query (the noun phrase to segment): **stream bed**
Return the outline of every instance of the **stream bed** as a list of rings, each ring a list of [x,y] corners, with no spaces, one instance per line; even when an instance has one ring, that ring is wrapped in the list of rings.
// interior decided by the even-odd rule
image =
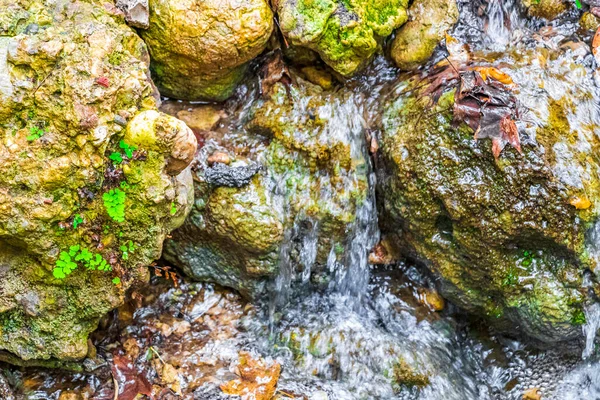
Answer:
[[[92,340],[95,353],[87,356],[97,361],[84,365],[86,371],[73,372],[2,365],[5,382],[13,391],[17,400],[107,400],[127,398],[135,391],[160,399],[229,400],[222,387],[239,378],[240,359],[264,373],[262,385],[276,384],[275,399],[332,400],[563,400],[600,399],[600,366],[595,341],[600,322],[600,308],[592,304],[585,309],[586,321],[581,327],[586,342],[575,341],[570,346],[541,349],[513,338],[509,331],[500,333],[440,296],[437,279],[415,260],[395,260],[384,267],[369,264],[369,252],[380,240],[375,184],[380,177],[375,172],[378,159],[367,156],[368,198],[356,211],[356,219],[346,228],[342,262],[333,255],[321,272],[314,269],[318,236],[322,234],[318,224],[290,227],[285,238],[296,246],[282,249],[279,274],[266,293],[251,303],[232,290],[208,283],[195,283],[164,269],[165,263],[151,268],[152,284],[133,291],[129,302],[103,319]],[[516,97],[527,111],[520,127],[531,141],[546,109],[540,105],[556,94],[568,92],[574,98],[590,97],[572,113],[571,126],[600,125],[600,96],[593,71],[584,76],[572,67],[573,63],[591,70],[590,33],[581,33],[571,14],[549,24],[519,17],[513,0],[458,1],[462,19],[450,34],[459,42],[470,46],[471,57],[502,68],[519,56],[525,63],[511,74],[520,89]],[[359,76],[348,81],[338,90],[344,100],[328,104],[331,133],[348,139],[355,155],[370,153],[364,130],[375,142],[380,134],[382,105],[388,96],[404,89],[403,82],[422,73],[400,75],[381,55]],[[219,109],[219,123],[201,138],[208,155],[225,137],[232,147],[247,148],[246,156],[252,160],[264,144],[244,142],[242,121],[259,89],[255,81],[240,87],[236,96]],[[207,106],[166,100],[162,109],[171,114]],[[452,55],[439,48],[426,70],[447,59],[453,69]],[[291,265],[290,251],[297,251],[302,265]],[[336,193],[323,193],[322,202]],[[568,163],[561,173],[570,175]],[[319,274],[330,276],[317,283]],[[538,92],[543,83],[545,94]]]

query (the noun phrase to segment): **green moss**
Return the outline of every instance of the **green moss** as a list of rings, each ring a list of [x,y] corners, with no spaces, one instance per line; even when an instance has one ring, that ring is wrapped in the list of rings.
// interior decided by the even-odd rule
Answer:
[[[360,1],[352,0],[339,3],[333,0],[301,0],[297,1],[283,0],[278,3],[278,12],[281,28],[284,35],[289,38],[293,45],[303,46],[318,52],[323,60],[337,72],[345,76],[350,76],[362,67],[379,49],[382,38],[391,34],[393,30],[405,23],[407,19],[407,10],[408,0],[376,0]]]

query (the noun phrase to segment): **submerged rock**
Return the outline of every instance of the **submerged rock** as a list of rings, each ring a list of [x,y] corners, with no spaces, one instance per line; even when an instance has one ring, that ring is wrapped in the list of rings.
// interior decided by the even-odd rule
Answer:
[[[148,47],[152,58],[152,68],[153,78],[163,95],[179,99],[194,100],[224,100],[230,96],[243,77],[247,63],[263,51],[270,37],[273,26],[273,16],[267,0],[212,0],[208,1],[192,0],[150,0],[150,20],[148,29],[140,32]]]
[[[287,37],[292,45],[302,46],[318,52],[322,59],[337,72],[344,76],[350,76],[362,67],[379,49],[382,40],[407,21],[408,0],[374,0],[341,2],[333,0],[318,1],[304,0],[277,0],[276,8],[282,33]]]
[[[304,279],[317,278],[315,271],[343,256],[347,238],[358,208],[367,201],[368,189],[368,164],[362,144],[361,114],[350,96],[326,94],[320,87],[296,78],[297,84],[287,86],[276,82],[266,98],[252,101],[250,115],[241,114],[241,121],[226,122],[224,131],[210,133],[203,139],[205,144],[198,155],[194,172],[196,199],[195,207],[183,227],[175,231],[165,248],[165,258],[181,268],[194,279],[208,280],[237,289],[246,296],[254,296],[261,291],[265,282],[277,276],[280,266],[303,268]],[[216,163],[211,166],[207,161],[215,152],[226,154],[231,165]]]
[[[493,157],[491,140],[473,139],[473,130],[463,122],[467,116],[453,112],[456,85],[448,84],[439,100],[435,101],[435,74],[427,81],[417,80],[399,86],[386,107],[381,150],[385,166],[378,182],[386,230],[398,234],[398,243],[405,252],[422,261],[440,276],[444,296],[470,311],[486,317],[500,327],[512,333],[521,332],[540,341],[551,343],[580,337],[585,317],[582,309],[589,293],[584,278],[587,272],[596,270],[598,259],[590,229],[598,218],[600,203],[597,127],[600,120],[596,106],[599,97],[590,75],[584,65],[575,62],[576,54],[538,50],[508,52],[496,62],[515,84],[504,91],[512,91],[520,102],[518,126],[521,139],[522,155],[516,148],[506,147],[497,160]],[[489,128],[482,125],[480,133]]]
[[[160,256],[163,238],[183,221],[191,205],[191,176],[187,166],[196,149],[194,134],[181,121],[156,111],[155,89],[149,78],[148,57],[144,43],[124,22],[118,10],[108,3],[72,1],[24,1],[0,0],[0,200],[0,266],[3,278],[0,282],[0,339],[1,359],[31,364],[84,358],[88,352],[87,335],[96,328],[100,317],[123,302],[124,292],[136,281],[147,277],[146,265]]]
[[[427,62],[446,32],[458,21],[459,11],[455,0],[422,0],[413,2],[409,10],[411,20],[399,29],[393,42],[390,55],[398,67],[404,70],[410,70]]]

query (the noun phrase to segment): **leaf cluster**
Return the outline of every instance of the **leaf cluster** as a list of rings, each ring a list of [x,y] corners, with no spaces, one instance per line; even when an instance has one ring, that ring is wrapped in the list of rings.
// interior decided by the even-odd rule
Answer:
[[[62,251],[60,254],[53,271],[53,276],[58,279],[63,279],[80,266],[82,266],[89,270],[112,271],[112,267],[108,263],[99,253],[94,253],[85,248],[83,248],[79,245],[69,246],[69,251]]]
[[[121,140],[119,143],[119,146],[123,153],[119,152],[113,152],[109,155],[109,159],[113,161],[116,164],[120,164],[125,160],[124,155],[128,159],[133,159],[134,153],[137,149],[137,146],[127,144],[125,141]]]
[[[42,137],[45,133],[43,129],[38,127],[39,126],[32,126],[31,128],[30,126],[29,134],[26,138],[27,141],[31,142],[36,140]]]
[[[105,208],[109,216],[114,220],[119,223],[124,222],[125,218],[125,202],[126,196],[125,192],[118,188],[114,188],[108,192],[104,193],[102,197]]]

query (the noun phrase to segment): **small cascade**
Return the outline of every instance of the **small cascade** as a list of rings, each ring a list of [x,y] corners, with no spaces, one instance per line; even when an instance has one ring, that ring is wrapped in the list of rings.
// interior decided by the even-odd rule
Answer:
[[[600,303],[594,303],[585,308],[586,323],[583,326],[583,332],[585,339],[585,348],[582,355],[582,359],[586,359],[593,355],[594,351],[594,345],[597,334],[598,329],[600,329]]]
[[[374,247],[379,240],[379,231],[377,221],[377,216],[375,207],[374,184],[375,176],[371,173],[369,181],[369,196],[359,208],[356,214],[356,219],[350,228],[350,233],[342,264],[337,266],[336,277],[335,281],[336,289],[341,293],[347,295],[358,304],[367,292],[370,275],[369,271],[370,267],[368,260],[369,251]]]
[[[486,35],[486,40],[485,40],[491,49],[503,50],[510,43],[511,31],[510,26],[511,20],[507,10],[514,10],[514,1],[494,0],[490,0],[487,7],[486,12],[488,19],[485,31]]]

